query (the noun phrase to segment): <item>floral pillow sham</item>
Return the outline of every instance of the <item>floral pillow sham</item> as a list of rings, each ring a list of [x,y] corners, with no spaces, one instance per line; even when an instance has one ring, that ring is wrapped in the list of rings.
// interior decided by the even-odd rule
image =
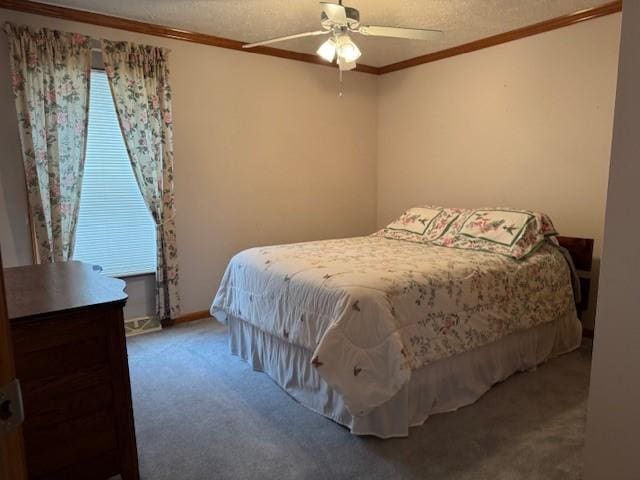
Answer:
[[[381,230],[373,235],[393,239],[409,241],[421,243],[433,241],[441,237],[459,216],[461,209],[449,209],[440,207],[426,206],[422,207],[414,207],[407,210],[398,218]]]
[[[549,217],[543,213],[517,209],[501,208],[466,209],[424,206],[410,208],[397,219],[373,235],[393,239],[424,243],[432,243],[439,246],[497,253],[521,260],[532,253],[547,239],[558,235]]]
[[[481,239],[500,244],[509,247],[513,246],[522,236],[528,223],[534,218],[532,214],[524,212],[505,210],[475,210],[464,222],[461,226],[458,234],[473,239]]]
[[[439,209],[416,207],[417,208],[412,208],[403,213],[399,218],[386,227],[388,230],[399,231],[424,235],[431,224],[442,211]]]
[[[432,243],[442,246],[482,251],[501,254],[517,259],[522,259],[535,251],[547,238],[558,235],[548,215],[538,212],[501,208],[479,209],[467,210],[458,217],[447,233]]]

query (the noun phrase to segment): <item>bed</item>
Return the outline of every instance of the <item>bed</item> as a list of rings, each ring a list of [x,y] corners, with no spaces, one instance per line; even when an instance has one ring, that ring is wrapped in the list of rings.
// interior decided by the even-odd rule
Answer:
[[[577,316],[575,290],[572,286],[572,267],[559,248],[549,219],[541,214],[508,210],[471,210],[418,207],[408,211],[382,231],[371,236],[254,248],[238,253],[230,262],[211,307],[211,314],[228,325],[231,352],[267,374],[301,404],[349,428],[353,434],[388,438],[408,435],[409,427],[420,425],[432,414],[452,411],[478,400],[491,386],[518,371],[528,370],[549,359],[579,347],[582,328]],[[507,235],[520,239],[519,259],[501,253],[509,242],[493,242]],[[473,222],[480,223],[479,238],[467,235]],[[494,224],[502,225],[499,232],[489,232]]]

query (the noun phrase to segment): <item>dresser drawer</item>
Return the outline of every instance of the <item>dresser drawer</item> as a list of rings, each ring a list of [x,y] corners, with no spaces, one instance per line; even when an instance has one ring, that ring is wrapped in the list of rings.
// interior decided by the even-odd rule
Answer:
[[[95,338],[105,338],[108,326],[107,322],[108,312],[100,309],[83,309],[72,312],[67,312],[63,315],[57,314],[51,314],[18,323],[12,326],[12,339],[15,351],[22,355],[37,351],[47,350]]]
[[[46,392],[46,402],[39,401],[38,397],[27,395],[23,397],[25,414],[29,416],[29,426],[37,428],[43,425],[52,425],[92,415],[102,411],[112,412],[114,396],[110,382],[106,382],[94,387],[78,390],[54,392],[52,391]]]
[[[121,472],[121,458],[117,450],[112,450],[105,453],[101,453],[93,457],[85,459],[55,472],[38,476],[36,480],[86,480],[107,479],[112,477]]]
[[[84,368],[108,364],[109,360],[107,344],[104,338],[94,338],[44,350],[33,351],[26,353],[16,350],[15,358],[16,372],[21,381],[26,384],[33,380],[46,377],[57,376],[62,378]]]
[[[65,422],[56,423],[51,425],[42,424],[38,425],[25,424],[24,433],[27,462],[30,477],[37,478],[47,475],[53,474],[62,469],[66,469],[82,460],[87,460],[106,452],[117,450],[117,431],[112,412],[100,412],[100,413]]]

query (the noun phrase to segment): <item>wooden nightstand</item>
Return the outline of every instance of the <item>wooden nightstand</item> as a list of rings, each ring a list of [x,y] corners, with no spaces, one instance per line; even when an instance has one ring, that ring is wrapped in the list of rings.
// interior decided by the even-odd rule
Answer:
[[[127,300],[122,280],[102,276],[89,265],[76,261],[5,269],[6,295],[15,355],[16,375],[22,386],[25,413],[24,438],[29,478],[101,479],[120,474],[124,480],[139,479],[138,466],[122,308]]]

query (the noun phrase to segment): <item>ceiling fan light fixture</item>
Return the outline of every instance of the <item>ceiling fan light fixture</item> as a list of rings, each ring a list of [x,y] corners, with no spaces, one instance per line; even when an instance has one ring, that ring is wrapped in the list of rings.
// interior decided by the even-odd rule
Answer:
[[[338,57],[337,61],[338,65],[340,71],[345,71],[352,70],[356,68],[356,63],[354,60],[353,62],[349,62],[342,58],[343,57]]]
[[[342,72],[355,69],[357,60],[361,57],[361,51],[351,38],[349,32],[366,36],[396,38],[416,40],[431,40],[438,39],[442,36],[443,32],[439,30],[416,28],[394,27],[375,25],[366,25],[360,24],[360,12],[355,8],[343,5],[343,0],[321,0],[320,30],[311,31],[284,36],[252,43],[243,44],[241,48],[252,48],[294,39],[327,35],[331,37],[319,46],[316,52],[323,60],[332,63],[335,59],[340,71],[340,82],[342,82]]]
[[[357,46],[353,41],[348,34],[345,33],[337,37],[337,56],[343,60],[347,63],[353,63],[361,56],[361,52]]]
[[[318,49],[316,53],[326,61],[331,62],[334,60],[336,53],[336,43],[333,38],[330,38],[324,42]]]

